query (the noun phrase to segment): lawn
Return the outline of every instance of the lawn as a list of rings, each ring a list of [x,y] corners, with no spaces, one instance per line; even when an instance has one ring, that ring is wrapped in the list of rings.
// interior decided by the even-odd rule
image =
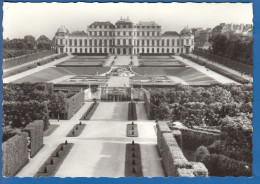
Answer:
[[[60,67],[58,68],[62,68],[75,75],[94,75],[99,74],[97,75],[103,74],[109,71],[110,71],[110,67]]]
[[[74,75],[73,73],[69,72],[69,71],[62,68],[57,68],[51,67],[46,69],[45,69],[36,73],[29,75],[23,78],[19,79],[13,82],[16,82],[14,83],[30,82],[34,83],[35,82],[47,82],[64,76],[69,75]]]
[[[206,84],[216,83],[216,82],[213,78],[209,77],[206,75],[191,67],[133,67],[132,70],[137,73],[142,75],[153,76],[171,76],[179,78],[187,83],[191,85],[195,85]]]

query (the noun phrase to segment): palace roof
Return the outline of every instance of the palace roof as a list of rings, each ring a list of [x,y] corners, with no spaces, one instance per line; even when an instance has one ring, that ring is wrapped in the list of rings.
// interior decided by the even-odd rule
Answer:
[[[167,37],[173,37],[171,36],[175,37],[173,36],[179,36],[179,34],[175,31],[168,31],[164,33],[163,32],[162,36]]]
[[[90,28],[95,28],[104,26],[105,27],[109,26],[109,28],[114,28],[115,27],[112,23],[108,21],[104,22],[102,22],[96,21],[89,25]]]
[[[75,31],[71,33],[70,32],[70,36],[87,36],[86,32],[84,31]]]

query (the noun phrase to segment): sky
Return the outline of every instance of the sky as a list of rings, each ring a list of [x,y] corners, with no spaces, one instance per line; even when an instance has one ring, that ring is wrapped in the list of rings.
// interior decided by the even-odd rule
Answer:
[[[175,31],[180,32],[184,27],[195,28],[199,27],[206,28],[213,28],[220,23],[252,24],[253,18],[253,14],[252,3],[8,3],[4,2],[3,9],[4,13],[3,18],[3,39],[7,38],[11,39],[16,38],[22,38],[26,35],[32,35],[37,38],[41,35],[45,35],[50,38],[53,38],[58,28],[62,25],[66,27],[70,32],[83,30],[86,31],[88,25],[95,21],[109,21],[114,24],[115,22],[121,18],[129,18],[133,23],[137,23],[140,21],[154,21],[162,26],[162,31]]]

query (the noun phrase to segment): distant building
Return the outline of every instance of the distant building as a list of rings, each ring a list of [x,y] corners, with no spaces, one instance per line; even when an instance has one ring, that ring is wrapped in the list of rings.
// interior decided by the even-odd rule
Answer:
[[[238,36],[242,39],[244,40],[252,38],[252,34],[253,26],[252,24],[228,24],[222,23],[214,28],[213,28],[212,32],[212,36],[218,35],[219,34],[223,34],[229,36],[234,34]]]
[[[211,45],[209,41],[210,37],[211,37],[212,29],[210,28],[205,29],[199,28],[197,28],[194,32],[194,37],[195,47],[198,48],[209,49],[207,48],[211,47]]]
[[[191,30],[187,27],[182,30],[180,34],[174,31],[169,31],[162,34],[161,31],[161,26],[153,21],[147,22],[140,21],[139,23],[135,24],[128,19],[121,19],[114,24],[108,22],[95,22],[88,26],[87,32],[82,31],[78,31],[70,33],[63,25],[57,31],[54,38],[56,53],[94,53],[125,54],[155,53],[190,53],[194,48],[194,37]]]

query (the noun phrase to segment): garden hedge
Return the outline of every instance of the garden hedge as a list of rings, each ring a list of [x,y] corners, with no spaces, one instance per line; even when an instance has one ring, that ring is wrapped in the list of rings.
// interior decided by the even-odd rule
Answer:
[[[41,149],[43,145],[43,141],[44,125],[42,120],[37,120],[27,125],[23,130],[23,131],[27,132],[30,139],[29,149],[31,150],[30,155],[32,157],[34,157],[37,152]]]
[[[43,58],[50,55],[54,54],[52,50],[45,50],[47,51],[42,51],[28,55],[12,59],[11,59],[4,61],[3,62],[2,67],[3,65],[3,69],[5,69],[20,65],[36,60],[40,58]]]
[[[208,146],[210,145],[217,140],[219,140],[221,135],[209,132],[196,130],[190,129],[181,129],[182,135],[182,142],[183,148],[191,150],[195,150],[200,146],[205,145],[203,146]]]
[[[22,133],[16,135],[9,139],[5,142],[2,145],[3,154],[2,158],[3,162],[2,171],[3,176],[8,177],[12,177],[16,175],[21,169],[24,165],[28,163],[29,159],[28,154],[28,141],[27,139],[28,135],[26,132],[22,132]]]
[[[65,119],[69,119],[83,106],[84,102],[84,91],[82,90],[80,91],[68,99],[67,100],[67,106],[68,108],[66,113],[65,114]]]
[[[216,62],[224,65],[230,68],[232,68],[246,74],[252,75],[253,67],[249,65],[236,61],[226,58],[212,54],[198,50],[193,50],[194,55],[195,54],[203,57]]]
[[[233,80],[242,84],[246,84],[251,82],[250,81],[243,78],[237,75],[231,73],[219,67],[206,62],[200,59],[193,57],[189,55],[183,54],[181,54],[181,56],[194,62],[198,64],[206,67],[213,71],[218,73],[224,76]]]

